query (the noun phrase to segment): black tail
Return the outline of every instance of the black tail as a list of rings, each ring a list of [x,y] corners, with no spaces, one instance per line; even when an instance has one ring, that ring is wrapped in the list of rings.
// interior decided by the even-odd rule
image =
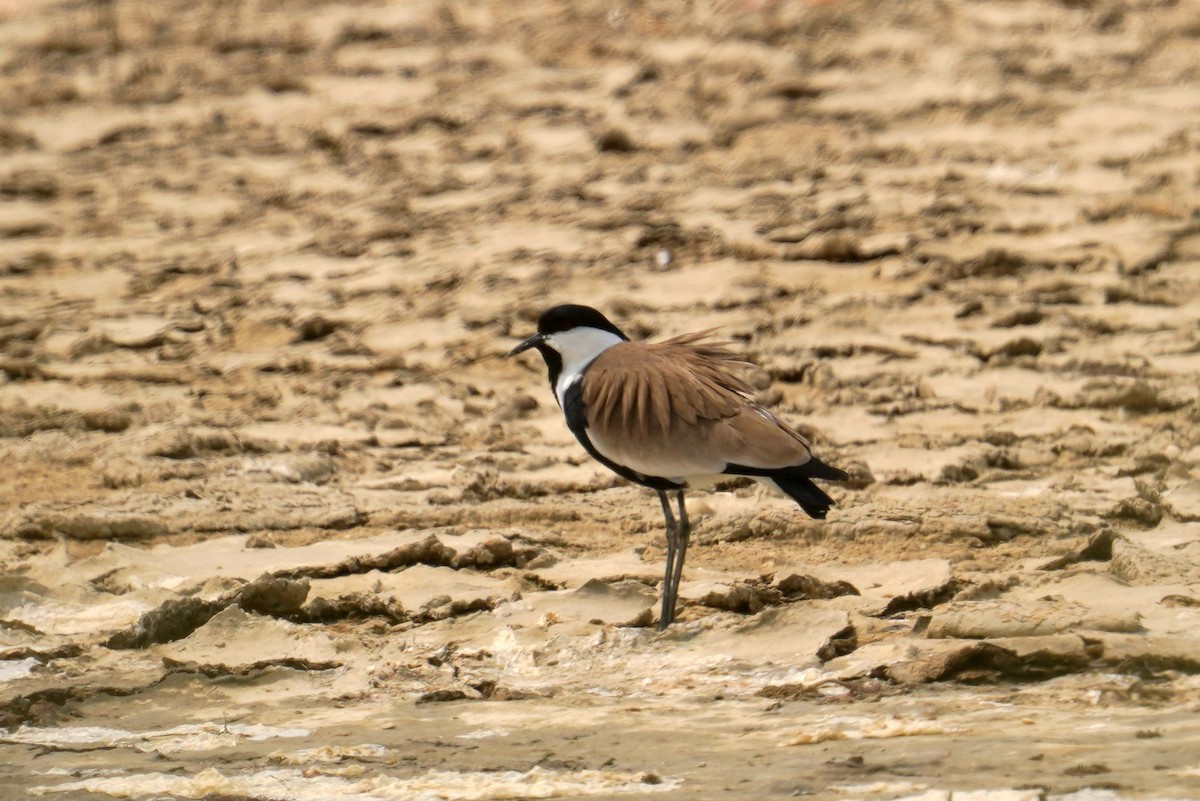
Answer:
[[[788,468],[786,472],[792,475],[835,481],[849,481],[849,474],[840,469],[824,463],[815,456],[811,456],[808,462],[796,467]]]
[[[783,492],[797,502],[806,513],[817,519],[824,519],[830,507],[835,505],[833,500],[809,479],[814,478],[832,481],[847,481],[850,477],[845,471],[827,464],[812,455],[809,460],[803,464],[776,470],[749,467],[735,464],[727,465],[725,473],[732,475],[750,476],[771,481]]]
[[[797,502],[810,517],[817,519],[824,519],[830,507],[834,505],[834,501],[821,489],[805,476],[794,473],[778,473],[768,477],[780,490]],[[846,479],[846,474],[842,473],[842,481]]]
[[[827,464],[812,456],[809,461],[799,466],[793,467],[768,476],[783,492],[797,502],[808,515],[816,519],[824,519],[830,507],[834,505],[834,501],[822,490],[812,482],[811,478],[834,481],[846,481],[850,477],[845,471]]]

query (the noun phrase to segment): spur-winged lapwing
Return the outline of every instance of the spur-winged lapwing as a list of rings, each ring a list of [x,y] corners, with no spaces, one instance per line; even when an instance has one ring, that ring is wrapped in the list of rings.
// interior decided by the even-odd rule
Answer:
[[[508,356],[536,347],[548,367],[550,384],[569,427],[589,454],[618,475],[657,491],[665,517],[667,545],[660,630],[672,623],[690,531],[684,500],[685,491],[727,476],[748,476],[774,487],[793,499],[813,518],[823,519],[834,501],[810,479],[846,481],[848,474],[815,458],[805,438],[751,399],[752,388],[734,372],[749,364],[722,344],[706,340],[708,332],[688,334],[657,343],[634,342],[597,310],[583,305],[559,305],[540,315],[537,332],[516,346]],[[674,517],[667,493],[677,491],[678,518]]]

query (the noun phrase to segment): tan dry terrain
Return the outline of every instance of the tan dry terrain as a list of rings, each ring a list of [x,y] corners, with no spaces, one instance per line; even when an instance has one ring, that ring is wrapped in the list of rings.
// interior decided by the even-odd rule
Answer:
[[[1023,799],[1200,798],[1200,3],[1194,0],[967,2],[316,2],[66,2],[6,0],[0,13],[0,797],[317,799],[598,797],[892,799]],[[641,338],[717,326],[757,361],[760,400],[812,433],[822,457],[855,473],[827,523],[810,522],[785,500],[736,484],[690,499],[698,527],[682,590],[681,622],[663,636],[647,627],[664,556],[658,503],[591,464],[563,426],[536,356],[498,358],[550,303],[593,303]]]

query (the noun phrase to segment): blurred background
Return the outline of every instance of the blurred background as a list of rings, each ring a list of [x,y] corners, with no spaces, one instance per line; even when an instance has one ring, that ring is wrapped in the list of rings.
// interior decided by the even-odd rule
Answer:
[[[893,419],[927,413],[962,440],[993,424],[1026,439],[1025,423],[980,420],[978,412],[1086,406],[1126,394],[1135,411],[1174,411],[1194,395],[1189,375],[1195,332],[1194,302],[1197,210],[1197,6],[1188,2],[744,2],[650,3],[326,2],[9,2],[0,7],[0,431],[18,469],[0,489],[5,507],[99,499],[105,489],[200,478],[225,469],[192,457],[308,452],[322,477],[378,475],[444,445],[455,469],[495,470],[495,453],[545,439],[571,449],[532,363],[494,360],[552,302],[591,302],[640,337],[718,326],[760,363],[761,400],[808,419],[810,434],[846,444],[868,475],[938,478],[947,460],[942,434],[904,444]],[[387,524],[395,498],[365,515]],[[937,411],[971,414],[962,427]]]

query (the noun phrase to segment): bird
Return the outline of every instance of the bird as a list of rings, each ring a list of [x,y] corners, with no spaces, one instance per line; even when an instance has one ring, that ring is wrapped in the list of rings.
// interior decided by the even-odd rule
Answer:
[[[664,631],[675,619],[677,596],[691,531],[684,493],[732,477],[751,477],[791,497],[811,518],[824,519],[835,501],[811,480],[846,481],[849,474],[814,457],[808,440],[752,398],[753,389],[738,373],[753,365],[730,349],[729,343],[710,340],[714,329],[681,335],[659,342],[635,342],[599,311],[586,305],[565,304],[546,309],[537,319],[537,330],[508,352],[508,358],[536,348],[547,366],[550,386],[571,432],[591,457],[621,477],[655,491],[663,511],[667,548],[658,631]],[[672,510],[669,494],[676,493],[677,516]]]

